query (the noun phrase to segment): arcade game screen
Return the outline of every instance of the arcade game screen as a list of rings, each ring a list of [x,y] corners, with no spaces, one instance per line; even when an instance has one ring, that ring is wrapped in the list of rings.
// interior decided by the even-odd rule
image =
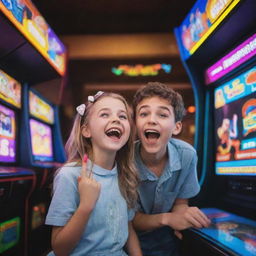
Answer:
[[[256,175],[256,67],[253,68],[215,89],[215,127],[216,149],[216,154],[215,173],[221,175]]]
[[[16,148],[16,137],[15,116],[15,112],[12,110],[0,104],[0,162],[15,162],[16,160],[15,156]]]
[[[30,126],[31,142],[32,148],[32,154],[35,161],[53,161],[53,157],[52,136],[52,131],[50,126],[38,121],[34,120],[35,119],[31,119],[29,120]]]
[[[215,208],[205,208],[201,210],[211,219],[211,224],[208,228],[204,228],[196,230],[197,232],[202,233],[208,237],[213,239],[213,241],[225,246],[229,249],[238,254],[235,255],[251,256],[256,255],[256,222],[227,212],[225,212]]]

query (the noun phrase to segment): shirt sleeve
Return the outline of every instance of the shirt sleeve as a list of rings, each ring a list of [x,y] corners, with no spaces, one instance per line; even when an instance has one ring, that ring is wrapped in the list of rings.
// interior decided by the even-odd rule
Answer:
[[[135,209],[128,209],[128,221],[132,221],[135,215]]]
[[[54,180],[54,192],[50,206],[48,212],[46,219],[45,224],[49,225],[58,226],[64,226],[68,221],[74,213],[78,206],[79,202],[79,195],[77,181],[77,177],[71,174],[70,169],[63,167],[57,175]]]
[[[189,166],[184,173],[185,175],[183,185],[182,185],[179,193],[177,196],[177,198],[183,198],[185,199],[193,197],[199,193],[200,189],[197,176],[197,167],[196,169],[197,163],[197,157],[196,153],[193,153],[191,162],[187,165]],[[186,165],[186,163],[182,163],[184,164],[185,167]]]

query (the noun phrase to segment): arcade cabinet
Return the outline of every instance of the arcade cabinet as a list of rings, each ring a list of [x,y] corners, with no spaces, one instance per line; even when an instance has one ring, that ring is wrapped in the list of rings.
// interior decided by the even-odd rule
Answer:
[[[0,210],[0,255],[22,255],[25,251],[25,245],[28,239],[27,235],[29,202],[29,198],[35,186],[35,174],[32,170],[20,167],[19,155],[21,142],[20,124],[21,114],[21,84],[9,76],[0,69]]]
[[[55,170],[65,161],[65,154],[59,126],[59,122],[58,107],[48,101],[34,89],[24,85],[23,88],[23,97],[24,103],[21,126],[22,138],[21,142],[23,146],[23,149],[21,153],[21,164],[24,166],[28,166],[34,170],[36,174],[37,180],[35,188],[30,198],[29,207],[28,246],[29,255],[40,255],[48,249],[51,241],[51,230],[50,226],[44,225],[45,219],[51,199],[51,189]]]
[[[0,1],[0,25],[1,29],[0,52],[0,69],[21,84],[20,93],[22,90],[21,106],[12,106],[11,102],[3,103],[2,111],[11,121],[12,129],[16,130],[15,136],[6,133],[9,138],[4,140],[2,154],[7,154],[8,143],[10,148],[11,156],[0,159],[1,169],[9,163],[15,167],[21,168],[18,178],[6,178],[0,190],[1,211],[0,216],[1,220],[0,251],[3,255],[39,255],[44,251],[49,250],[50,244],[43,241],[44,231],[42,227],[43,220],[50,198],[44,195],[46,185],[50,183],[50,171],[44,171],[45,168],[52,168],[53,164],[45,163],[44,167],[34,164],[38,162],[45,162],[64,161],[63,145],[58,137],[60,133],[58,129],[57,107],[47,103],[45,99],[38,94],[34,88],[43,83],[46,91],[52,88],[47,87],[48,82],[62,93],[66,71],[66,50],[64,46],[30,0],[12,0],[10,1]],[[49,108],[42,107],[39,111],[53,111],[53,123],[48,123],[47,120],[42,120],[29,110],[29,92],[39,98],[38,103]],[[43,129],[48,137],[48,143],[34,147],[41,139]],[[34,243],[34,238],[42,239],[39,246]],[[54,142],[59,142],[59,147],[55,149]],[[25,212],[21,209],[24,201],[25,201]],[[56,98],[61,99],[61,95],[56,95]],[[5,205],[3,212],[2,201]],[[33,248],[38,246],[38,250]]]
[[[184,255],[242,255],[256,255],[256,26],[256,0],[230,0],[224,1],[198,0],[180,26],[175,29],[175,34],[178,44],[182,61],[191,81],[196,103],[196,121],[195,147],[198,153],[198,175],[201,187],[199,195],[193,200],[193,204],[203,208],[202,209],[212,221],[210,228],[192,229],[184,232]]]

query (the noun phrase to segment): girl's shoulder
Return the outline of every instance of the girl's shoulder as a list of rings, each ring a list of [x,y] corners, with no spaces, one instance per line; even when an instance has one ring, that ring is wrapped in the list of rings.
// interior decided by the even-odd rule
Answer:
[[[62,168],[65,167],[80,167],[81,169],[81,165],[77,162],[75,161],[73,162],[68,162],[63,165]]]
[[[61,168],[56,171],[56,176],[61,176],[78,177],[80,175],[81,171],[81,165],[78,164],[80,163],[74,162],[68,162],[70,163],[65,163]]]

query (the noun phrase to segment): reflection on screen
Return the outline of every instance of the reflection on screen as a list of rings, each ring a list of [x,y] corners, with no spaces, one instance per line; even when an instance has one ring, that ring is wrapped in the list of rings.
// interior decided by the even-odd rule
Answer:
[[[247,256],[251,256],[256,255],[256,222],[252,220],[230,213],[214,208],[204,208],[200,210],[202,210],[207,216],[211,221],[211,225],[207,228],[203,228],[197,231],[204,234],[213,239],[212,241],[217,241],[231,250],[237,255]]]
[[[51,127],[43,123],[37,121],[33,119],[30,119],[30,129],[31,135],[32,153],[34,160],[43,161],[53,161],[52,139],[52,134]]]
[[[256,175],[256,69],[255,67],[236,78],[215,89],[215,126],[216,148],[216,174],[233,175]]]
[[[15,162],[15,154],[16,148],[15,135],[16,135],[15,128],[16,130],[15,123],[15,112],[12,110],[2,105],[0,105],[0,161],[3,162]]]

